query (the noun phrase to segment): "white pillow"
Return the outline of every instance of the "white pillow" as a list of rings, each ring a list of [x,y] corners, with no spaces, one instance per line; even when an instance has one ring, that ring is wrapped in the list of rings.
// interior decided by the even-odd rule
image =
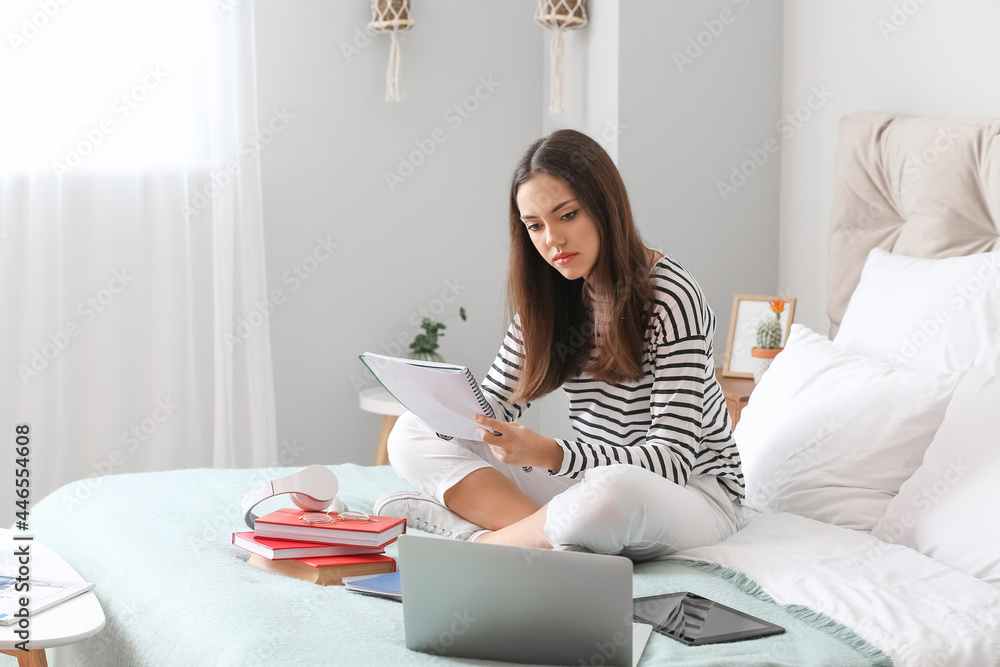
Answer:
[[[960,373],[939,374],[899,368],[846,351],[803,325],[793,325],[785,349],[779,353],[752,393],[733,434],[742,459],[746,488],[746,505],[761,512],[790,512],[827,523],[860,530],[871,530],[901,486],[921,464],[922,458],[943,418]]]
[[[923,259],[892,254],[877,248],[870,252],[861,274],[860,281],[850,300],[834,342],[848,350],[874,358],[886,360],[896,366],[939,372],[958,371],[970,363],[1000,373],[1000,251],[943,259]]]
[[[973,367],[958,384],[941,426],[925,454],[923,463],[909,480],[905,482],[872,532],[882,540],[908,546],[942,563],[994,584],[1000,584],[1000,532],[996,529],[1000,508],[1000,378]]]

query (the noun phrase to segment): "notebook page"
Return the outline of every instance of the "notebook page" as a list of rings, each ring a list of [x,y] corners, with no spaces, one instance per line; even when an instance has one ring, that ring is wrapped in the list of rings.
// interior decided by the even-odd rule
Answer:
[[[403,405],[437,433],[448,436],[476,440],[480,440],[474,416],[479,413],[493,416],[493,411],[482,397],[481,390],[467,367],[431,362],[409,360],[366,352],[359,356],[386,389]]]
[[[632,663],[633,667],[637,667],[639,661],[651,634],[653,628],[650,625],[633,622],[633,635],[632,658]]]

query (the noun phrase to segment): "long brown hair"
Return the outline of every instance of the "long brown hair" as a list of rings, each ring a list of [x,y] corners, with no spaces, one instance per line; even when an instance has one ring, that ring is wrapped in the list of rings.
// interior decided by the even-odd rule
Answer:
[[[635,225],[625,185],[612,159],[600,145],[586,134],[573,130],[559,130],[531,144],[514,170],[511,187],[509,214],[511,245],[507,283],[507,310],[512,322],[518,316],[524,351],[518,384],[511,402],[530,401],[553,391],[569,379],[583,372],[606,383],[637,381],[643,377],[643,345],[653,301],[653,284],[647,264],[646,247]],[[520,186],[541,172],[563,180],[598,227],[600,243],[597,258],[586,279],[567,280],[538,253],[522,221],[516,199]],[[590,354],[599,338],[598,355]]]

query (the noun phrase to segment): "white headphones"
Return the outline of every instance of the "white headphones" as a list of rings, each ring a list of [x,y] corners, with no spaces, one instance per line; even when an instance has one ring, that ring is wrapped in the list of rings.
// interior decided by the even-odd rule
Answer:
[[[245,495],[242,502],[245,523],[252,529],[258,516],[253,513],[253,509],[261,502],[274,496],[289,493],[295,505],[306,511],[315,512],[342,512],[347,510],[346,506],[337,496],[339,485],[336,475],[329,468],[319,465],[311,465],[295,473],[261,483]]]

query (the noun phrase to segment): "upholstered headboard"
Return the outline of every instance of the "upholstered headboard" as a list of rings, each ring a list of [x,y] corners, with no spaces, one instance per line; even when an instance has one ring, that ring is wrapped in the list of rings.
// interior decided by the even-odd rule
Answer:
[[[1000,249],[1000,119],[941,117],[908,118],[877,112],[859,112],[842,117],[835,166],[835,187],[829,237],[828,313],[831,323],[830,337],[835,336],[870,249],[878,247],[893,253],[926,258],[959,256]]]

